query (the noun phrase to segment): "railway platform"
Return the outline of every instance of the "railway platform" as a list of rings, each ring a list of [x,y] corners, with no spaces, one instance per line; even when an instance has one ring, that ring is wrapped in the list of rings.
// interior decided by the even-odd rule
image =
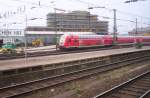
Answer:
[[[52,45],[50,46],[35,47],[29,47],[25,50],[29,53],[32,52],[30,53],[34,52],[47,51],[51,51],[56,50],[56,45]]]
[[[126,73],[128,77],[131,72],[133,72],[131,73],[142,71],[149,70],[150,47],[143,47],[142,49],[138,49],[134,48],[114,49],[110,50],[96,51],[90,52],[74,53],[59,55],[55,55],[39,57],[25,58],[27,59],[21,58],[23,59],[6,60],[0,61],[0,82],[1,80],[0,86],[1,92],[0,96],[4,97],[13,97],[20,96],[20,98],[27,95],[27,96],[31,94],[31,98],[40,98],[41,93],[45,96],[49,96],[46,98],[51,98],[52,96],[60,94],[60,93],[65,95],[63,96],[68,96],[69,94],[69,98],[73,94],[77,94],[78,91],[82,91],[82,89],[80,89],[81,85],[85,88],[83,89],[85,90],[89,88],[91,92],[91,87],[95,93],[94,89],[97,84],[98,87],[100,81],[106,83],[107,79],[111,82],[110,79],[115,79],[116,81],[116,78],[121,81],[119,78],[125,75]],[[88,87],[85,85],[90,82],[92,82],[92,84]],[[35,93],[33,92],[38,92],[36,91],[40,91],[40,93]],[[58,97],[64,98],[66,98],[61,96]],[[10,93],[10,92],[15,92],[11,94]],[[68,92],[68,91],[72,91],[73,92]],[[19,93],[18,91],[19,88]],[[75,98],[77,97],[72,97]],[[83,97],[86,98],[88,97]]]
[[[23,58],[10,60],[6,60],[0,61],[0,72],[2,71],[9,70],[25,68],[32,67],[42,66],[55,64],[60,63],[69,62],[87,59],[99,57],[104,57],[114,55],[128,53],[141,51],[150,50],[150,46],[146,46],[141,49],[135,49],[134,47],[130,48],[116,49],[109,50],[95,51],[91,52],[75,53],[68,54],[56,55],[47,56],[37,57]]]

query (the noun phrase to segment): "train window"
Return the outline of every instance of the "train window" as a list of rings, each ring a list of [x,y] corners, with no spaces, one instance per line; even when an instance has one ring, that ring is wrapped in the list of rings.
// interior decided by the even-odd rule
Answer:
[[[71,42],[71,39],[68,39],[67,42]]]
[[[79,42],[77,41],[79,40],[74,40],[75,43]]]

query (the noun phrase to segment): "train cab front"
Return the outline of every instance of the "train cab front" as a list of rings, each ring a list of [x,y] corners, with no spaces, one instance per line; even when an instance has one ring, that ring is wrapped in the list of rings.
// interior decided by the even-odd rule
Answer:
[[[59,42],[59,49],[62,50],[62,49],[71,50],[77,48],[79,45],[78,41],[78,37],[74,35],[70,34],[64,34],[66,35],[62,35]]]
[[[65,50],[67,48],[65,44],[66,42],[65,43],[67,36],[66,34],[61,36],[58,44],[58,48],[61,50]]]

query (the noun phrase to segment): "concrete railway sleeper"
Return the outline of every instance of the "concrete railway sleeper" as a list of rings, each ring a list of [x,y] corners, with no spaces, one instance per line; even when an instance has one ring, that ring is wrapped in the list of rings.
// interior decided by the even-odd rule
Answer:
[[[147,54],[143,52],[142,54],[133,53],[131,57],[130,54],[124,54],[116,56],[113,56],[100,58],[87,59],[80,61],[75,61],[71,63],[65,63],[64,65],[56,67],[50,68],[44,68],[44,70],[34,70],[36,71],[32,70],[30,73],[30,71],[28,72],[24,72],[29,70],[29,67],[28,69],[26,68],[18,71],[18,74],[11,75],[9,76],[5,76],[4,78],[4,76],[0,78],[1,84],[0,82],[0,87],[6,87],[4,86],[14,85],[18,83],[21,83],[34,80],[41,78],[40,79],[48,77],[55,75],[65,74],[66,73],[79,70],[86,68],[90,68],[98,66],[103,66],[105,64],[109,64],[115,62],[131,59],[135,57],[141,57],[141,56],[143,57],[150,54],[147,53]],[[37,67],[36,69],[38,69]]]
[[[127,81],[117,86],[113,87],[113,88],[102,93],[94,97],[95,98],[150,98],[147,96],[150,96],[150,71],[149,71],[147,72],[146,72]]]
[[[126,66],[140,62],[144,61],[149,60],[149,56],[145,56],[145,57],[132,58],[132,59],[125,60],[113,63],[104,65],[102,66],[98,66],[91,68],[87,68],[80,70],[72,72],[67,73],[60,75],[58,75],[46,78],[33,81],[32,81],[25,83],[15,85],[7,87],[1,88],[0,89],[0,98],[10,98],[14,97],[12,98],[19,96],[29,93],[31,93],[35,91],[45,89],[43,88],[48,88],[61,85],[65,83],[66,83],[76,80],[89,77],[90,76],[96,75],[107,71],[116,69],[122,67]]]
[[[149,54],[147,53],[137,54],[133,53],[135,54],[131,56],[128,54],[127,56],[127,54],[116,56],[111,56],[107,58],[108,57],[88,59],[80,61],[79,62],[75,61],[71,63],[65,63],[64,65],[56,67],[50,68],[43,68],[46,70],[35,70],[23,73],[22,72],[27,71],[29,70],[27,69],[26,68],[21,70],[22,71],[21,73],[19,69],[18,74],[11,75],[9,76],[2,77],[0,78],[1,84],[0,82],[0,87],[6,87],[4,86],[14,85],[16,84],[25,82],[48,77],[55,75],[65,74],[66,73],[79,70],[86,68],[90,68],[100,66],[102,66],[106,64],[110,64],[114,62],[114,63],[120,61],[131,59],[137,57],[135,58],[139,57],[143,57],[147,55],[148,56]]]

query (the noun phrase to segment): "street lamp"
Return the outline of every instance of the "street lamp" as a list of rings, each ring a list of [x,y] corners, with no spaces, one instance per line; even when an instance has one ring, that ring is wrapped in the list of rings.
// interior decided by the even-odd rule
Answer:
[[[93,9],[89,7],[88,9],[89,11],[89,26],[88,27],[89,31],[93,31],[91,29],[90,18],[90,9]]]
[[[97,6],[99,7],[89,7],[88,9],[100,8],[107,8],[105,7]]]
[[[89,30],[92,31],[91,24],[90,11],[91,9],[98,8],[106,8],[104,7],[99,6],[97,7],[88,7],[89,13]]]
[[[54,12],[55,16],[54,16],[55,28],[55,40],[56,50],[56,52],[58,47],[57,42],[57,27],[56,14],[56,8],[54,8]]]
[[[114,18],[113,22],[114,20],[113,33],[113,44],[115,45],[116,44],[117,36],[117,26],[116,15],[116,11],[118,10],[114,9],[109,9],[105,7],[97,6],[99,7],[89,7],[88,9],[101,8],[107,9],[113,11],[114,15]]]
[[[113,44],[115,45],[116,44],[117,36],[117,27],[116,14],[116,9],[113,9],[114,15],[114,20],[113,33]]]
[[[27,61],[27,50],[26,52],[27,48],[27,24],[29,20],[44,19],[42,18],[32,18],[28,19],[26,14],[25,17],[25,23],[24,36],[25,40],[24,38],[25,45],[25,49],[24,53],[25,51],[25,57]]]
[[[27,66],[27,35],[26,37],[27,31],[27,20],[28,22],[27,18],[27,14],[25,14],[25,23],[24,36],[24,40],[25,46],[24,50],[25,56],[25,62]]]
[[[37,18],[31,18],[27,20],[34,20],[41,19],[45,19],[43,18],[39,18],[41,17]]]
[[[65,12],[65,10],[57,8],[54,8],[54,17],[55,29],[55,38],[56,44],[55,42],[56,46],[56,52],[58,49],[58,37],[57,34],[58,36],[57,31],[57,22],[56,11],[61,11]]]
[[[127,0],[129,1],[125,1],[124,3],[128,3],[140,1],[147,1],[145,0]]]
[[[24,36],[24,42],[25,46],[24,50],[25,56],[25,62],[27,65],[27,24],[28,20],[35,20],[39,18],[34,18],[28,19],[27,17],[27,13],[25,13],[25,23]],[[24,7],[26,11],[26,7],[24,5]],[[30,8],[33,9],[37,7],[35,7]]]
[[[136,17],[135,23],[136,23],[135,31],[136,35],[135,33],[136,37],[138,34],[138,29],[137,31],[138,26],[137,23],[137,19]]]

